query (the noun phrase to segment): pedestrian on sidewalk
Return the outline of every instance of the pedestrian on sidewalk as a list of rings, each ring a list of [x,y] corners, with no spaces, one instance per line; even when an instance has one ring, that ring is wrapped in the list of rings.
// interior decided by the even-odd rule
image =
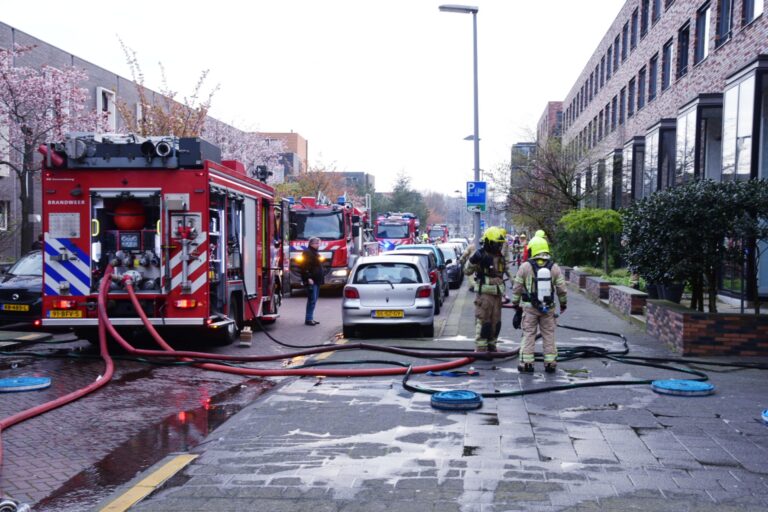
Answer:
[[[318,251],[321,240],[316,237],[312,237],[309,241],[307,249],[302,252],[301,267],[301,274],[303,283],[307,292],[307,301],[305,319],[305,324],[311,326],[319,324],[313,317],[316,304],[319,297],[320,286],[324,283],[324,270],[322,264],[323,259]]]
[[[496,352],[497,348],[496,344],[501,327],[501,315],[502,301],[505,289],[504,278],[508,272],[508,268],[502,252],[502,247],[506,242],[502,229],[494,226],[487,229],[481,240],[481,248],[470,257],[466,269],[466,275],[476,275],[476,288],[477,294],[474,303],[475,307],[476,329],[475,352]]]
[[[541,332],[544,354],[545,371],[551,373],[556,370],[557,360],[557,350],[555,340],[555,302],[554,297],[556,292],[560,306],[560,315],[565,312],[567,305],[567,291],[564,277],[559,267],[551,258],[548,244],[545,239],[539,238],[529,243],[530,259],[521,265],[514,279],[511,302],[517,313],[516,317],[522,312],[522,325],[523,334],[520,347],[518,371],[522,373],[533,373],[536,332],[537,328]]]
[[[523,262],[527,261],[528,257],[528,245],[527,236],[525,233],[521,233],[519,237],[520,241],[520,256],[519,260],[518,265],[522,265]]]
[[[471,256],[475,253],[476,249],[475,245],[470,242],[465,250],[459,258],[460,264],[464,267]],[[470,279],[469,290],[470,292],[474,292],[474,281]]]

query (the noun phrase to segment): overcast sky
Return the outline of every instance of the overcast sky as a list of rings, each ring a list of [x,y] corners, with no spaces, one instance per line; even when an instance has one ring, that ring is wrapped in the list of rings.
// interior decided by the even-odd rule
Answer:
[[[409,175],[413,188],[451,194],[473,178],[473,144],[463,138],[473,133],[472,15],[438,12],[438,5],[461,0],[258,0],[97,2],[74,0],[2,0],[1,21],[127,78],[131,77],[117,37],[137,52],[149,87],[158,89],[160,78],[158,62],[163,62],[171,88],[188,95],[202,70],[209,69],[208,89],[221,85],[214,98],[211,115],[242,128],[270,132],[297,132],[309,141],[310,165],[334,166],[338,171],[363,171],[375,175],[377,191],[389,191],[399,172]],[[478,6],[480,167],[489,171],[509,160],[511,144],[528,139],[549,100],[563,100],[625,0],[477,0],[465,4]]]

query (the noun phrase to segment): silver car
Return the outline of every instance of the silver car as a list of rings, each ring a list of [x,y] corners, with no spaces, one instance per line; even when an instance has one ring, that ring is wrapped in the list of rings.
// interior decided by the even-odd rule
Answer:
[[[417,325],[424,337],[434,337],[434,295],[429,275],[417,256],[381,255],[359,258],[351,272],[343,292],[342,309],[343,335],[348,338],[353,336],[357,327],[389,325]]]

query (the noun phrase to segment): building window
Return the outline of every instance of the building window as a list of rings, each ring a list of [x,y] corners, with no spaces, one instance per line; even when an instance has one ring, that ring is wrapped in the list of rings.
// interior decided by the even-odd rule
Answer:
[[[677,77],[678,79],[686,74],[688,70],[689,54],[690,27],[688,23],[678,31],[678,40]]]
[[[722,167],[723,181],[744,180],[751,178],[753,122],[753,115],[755,95],[755,75],[751,76],[735,84],[725,91],[723,111],[723,162]]]
[[[0,201],[0,231],[7,231],[9,226],[10,206],[10,201]]]
[[[661,88],[663,92],[670,86],[671,80],[671,67],[673,44],[673,40],[670,39],[663,47],[662,58],[662,78],[661,76],[662,86]]]
[[[605,115],[604,122],[605,120],[604,130],[604,134],[605,132],[606,136],[610,133],[610,120],[611,112],[610,103],[611,102],[607,103],[604,109]]]
[[[612,71],[612,57],[613,53],[612,51],[612,47],[609,47],[607,51],[606,64],[606,81],[610,79]]]
[[[702,60],[707,57],[709,47],[710,29],[711,9],[710,4],[707,4],[697,12],[696,21],[696,34],[695,45],[694,64],[698,64]]]
[[[717,29],[716,46],[718,47],[726,42],[730,38],[732,27],[733,4],[733,0],[720,0],[718,7]]]
[[[10,134],[10,128],[7,122],[0,121],[0,160],[9,162],[11,157]],[[7,164],[0,164],[0,178],[9,177],[10,175],[10,166]]]
[[[601,59],[600,66],[600,88],[604,87],[605,81],[605,57],[604,55]]]
[[[594,93],[595,97],[598,93],[599,89],[599,78],[600,74],[599,69],[599,64],[595,67],[594,74]]]
[[[104,117],[104,126],[108,132],[116,132],[116,96],[115,92],[102,87],[96,87],[96,112]]]
[[[604,114],[605,113],[601,110],[599,113],[598,120],[598,140],[602,140],[603,136]]]
[[[652,101],[656,98],[657,94],[658,70],[658,54],[656,54],[650,59],[649,70],[648,97],[648,102]]]
[[[661,13],[661,0],[652,0],[652,23],[654,24],[660,19]]]
[[[638,27],[638,10],[637,8],[632,12],[631,19],[631,30],[630,45],[631,49],[635,49],[637,45]]]
[[[696,144],[696,127],[697,109],[694,107],[679,116],[677,120],[676,164],[675,179],[676,185],[682,185],[694,180],[694,171]]]
[[[657,190],[658,174],[658,154],[659,130],[654,130],[645,137],[645,159],[642,176],[642,187],[640,190],[640,197],[648,197]]]
[[[635,103],[636,81],[634,77],[629,81],[628,88],[628,99],[627,97],[628,102],[627,117],[631,117],[634,115],[635,107]]]
[[[667,9],[673,4],[675,0],[665,0],[665,10],[669,10]]]
[[[614,46],[613,44],[614,51],[613,70],[615,74],[619,68],[620,46],[620,36],[617,35],[614,41]]]
[[[638,74],[637,91],[637,111],[641,110],[645,105],[645,98],[646,76],[646,68],[644,67],[640,69]]]
[[[647,34],[649,22],[649,18],[650,0],[641,0],[640,30],[641,38]]]
[[[619,124],[622,125],[624,124],[626,112],[626,86],[620,90],[619,111]]]
[[[764,5],[763,0],[743,0],[743,24],[747,24],[763,13]]]
[[[622,30],[622,46],[621,59],[622,61],[626,60],[628,52],[629,27],[629,22],[626,22]]]
[[[615,130],[617,126],[617,106],[618,100],[617,96],[614,96],[611,102],[611,131]]]

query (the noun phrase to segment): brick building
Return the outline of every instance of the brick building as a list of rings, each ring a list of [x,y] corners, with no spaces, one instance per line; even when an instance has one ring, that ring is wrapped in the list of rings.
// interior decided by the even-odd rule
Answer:
[[[537,141],[539,145],[544,145],[549,137],[559,137],[562,135],[563,105],[563,101],[549,101],[537,124]]]
[[[592,206],[618,208],[661,189],[674,186],[701,177],[722,180],[768,178],[768,17],[765,13],[765,0],[627,0],[564,100],[563,142],[568,149],[583,158],[583,171],[576,185],[579,189],[596,191],[589,201]],[[759,294],[768,296],[768,261],[761,261]]]
[[[287,133],[259,132],[268,142],[273,141],[277,141],[281,142],[283,146],[283,150],[280,163],[282,167],[283,174],[283,178],[277,181],[281,182],[304,173],[308,170],[308,141],[298,134],[293,132]]]

